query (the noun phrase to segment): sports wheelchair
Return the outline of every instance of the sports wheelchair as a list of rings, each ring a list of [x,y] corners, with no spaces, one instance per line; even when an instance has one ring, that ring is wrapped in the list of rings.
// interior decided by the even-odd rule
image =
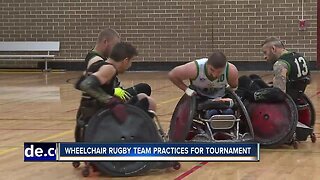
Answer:
[[[276,89],[269,85],[273,83],[266,84],[258,75],[251,75],[249,76],[243,76],[239,78],[239,88],[237,93],[241,98],[245,105],[250,115],[252,124],[254,129],[259,129],[256,133],[256,141],[261,142],[265,145],[272,145],[274,144],[279,145],[284,143],[291,144],[296,148],[298,148],[298,142],[307,140],[307,137],[310,136],[313,143],[316,141],[316,137],[313,132],[313,128],[315,123],[315,111],[311,101],[304,93],[306,87],[310,82],[310,77],[305,77],[295,81],[289,81],[287,85],[287,92],[286,94],[279,90],[279,92],[273,95],[268,90]],[[257,101],[247,96],[248,92],[250,93],[259,94],[267,97],[266,99]],[[276,101],[277,98],[282,96],[285,98],[281,101]],[[267,143],[262,139],[266,137]],[[273,96],[268,97],[268,92]],[[287,137],[282,139],[283,136]]]
[[[144,143],[153,143],[168,142],[167,138],[156,116],[153,119],[148,113],[137,107],[129,104],[119,104],[111,108],[103,108],[92,116],[89,121],[83,122],[79,115],[77,122],[76,132],[75,134],[77,141],[83,142],[104,143],[131,143],[135,142]],[[85,166],[81,173],[85,177],[89,176],[92,171],[94,172],[98,171],[103,175],[120,177],[133,176],[144,174],[150,170],[172,168],[176,170],[180,169],[180,162],[140,162],[130,161],[106,162],[100,161],[98,162],[85,162]],[[80,167],[80,162],[73,162],[74,169]]]
[[[229,89],[226,89],[226,97],[232,98],[235,103],[233,109],[235,113],[232,115],[215,115],[208,119],[203,118],[203,111],[210,108],[205,108],[203,107],[218,108],[222,108],[215,105],[205,105],[197,102],[197,97],[189,97],[185,94],[177,104],[172,117],[169,132],[169,140],[175,142],[229,142],[233,143],[242,142],[248,142],[252,141],[260,143],[264,147],[276,147],[283,144],[293,145],[296,149],[298,145],[297,140],[300,140],[300,133],[296,129],[300,113],[311,114],[303,119],[312,117],[312,111],[307,111],[301,108],[301,112],[297,108],[295,103],[289,95],[283,93],[283,100],[261,101],[255,102],[238,95]],[[311,107],[311,103],[300,105],[304,108]],[[259,92],[262,93],[269,93],[268,91],[266,92]],[[311,120],[307,122],[315,122]]]
[[[293,91],[289,89],[288,93],[293,99],[297,108],[298,112],[298,122],[296,132],[296,137],[298,141],[306,141],[309,135],[310,137],[312,142],[315,143],[316,141],[316,137],[313,131],[314,131],[314,127],[316,118],[316,115],[314,107],[310,99],[304,93],[307,84],[310,84],[310,79],[309,77],[305,77],[296,81],[289,82],[289,88],[293,88],[291,87],[294,86],[298,87],[297,90]]]
[[[226,89],[226,97],[231,98],[235,102],[232,108],[234,111],[234,115],[215,115],[208,119],[204,117],[204,112],[209,109],[222,109],[227,107],[222,106],[218,103],[213,101],[199,102],[197,97],[195,96],[190,97],[185,94],[181,98],[176,106],[172,116],[170,127],[168,134],[169,136],[169,140],[173,142],[183,142],[187,141],[192,142],[244,142],[253,141],[255,136],[253,128],[250,119],[249,115],[244,105],[238,96],[230,89]]]

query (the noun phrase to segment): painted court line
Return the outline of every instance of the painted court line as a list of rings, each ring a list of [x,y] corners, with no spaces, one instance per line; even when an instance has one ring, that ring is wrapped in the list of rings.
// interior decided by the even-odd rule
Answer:
[[[55,138],[62,137],[73,132],[73,128],[72,130],[65,131],[60,133],[49,136],[45,138],[41,139],[35,142],[41,142],[54,139]],[[20,146],[7,149],[3,150],[0,150],[0,156],[14,151],[19,149],[20,148],[24,146],[22,145],[20,145]]]
[[[185,172],[179,176],[174,179],[177,180],[181,180],[188,176],[194,172],[198,170],[204,166],[205,165],[209,163],[207,162],[202,162],[198,164],[193,167]]]
[[[20,147],[24,147],[22,145],[21,146],[7,149],[5,150],[0,150],[0,156],[14,151],[20,148]]]
[[[320,95],[320,89],[317,93],[311,96],[310,95],[310,99],[311,99],[316,96]]]

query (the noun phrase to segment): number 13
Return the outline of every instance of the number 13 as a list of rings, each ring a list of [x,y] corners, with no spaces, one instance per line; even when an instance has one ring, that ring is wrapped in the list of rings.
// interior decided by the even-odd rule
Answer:
[[[299,79],[302,75],[304,76],[308,74],[308,69],[305,59],[303,57],[299,57],[298,60],[296,57],[295,62],[297,66],[298,72],[297,76]],[[302,67],[303,67],[301,71],[300,65],[302,62]]]

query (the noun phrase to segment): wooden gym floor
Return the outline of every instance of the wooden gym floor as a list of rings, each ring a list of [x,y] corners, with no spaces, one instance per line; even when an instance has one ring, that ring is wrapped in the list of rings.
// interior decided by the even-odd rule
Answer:
[[[73,141],[73,130],[75,123],[75,115],[79,104],[80,92],[75,90],[72,84],[81,72],[45,73],[34,73],[30,72],[20,73],[11,72],[7,73],[1,72],[0,77],[0,167],[1,179],[82,179],[81,168],[75,169],[68,163],[60,163],[56,162],[48,163],[23,163],[23,142],[54,142]],[[261,161],[256,163],[191,162],[183,163],[181,170],[166,170],[158,172],[152,172],[145,176],[137,177],[132,179],[210,179],[239,179],[243,180],[256,179],[296,179],[315,180],[320,178],[320,138],[314,145],[309,138],[307,142],[301,142],[297,150],[287,146],[276,149],[262,149],[261,154]],[[131,72],[121,76],[122,84],[127,87],[140,82],[145,82],[151,84],[153,91],[153,96],[158,104],[158,114],[164,129],[168,129],[170,118],[176,103],[183,93],[167,80],[167,73],[161,72],[143,72],[135,73]],[[320,72],[312,72],[312,83],[307,90],[307,94],[312,100],[317,112],[317,117],[320,117]],[[271,72],[258,72],[267,80],[271,80]],[[316,121],[315,133],[320,137],[320,125]],[[252,72],[241,72],[241,74],[249,74]],[[96,179],[101,177],[94,176],[89,178]]]

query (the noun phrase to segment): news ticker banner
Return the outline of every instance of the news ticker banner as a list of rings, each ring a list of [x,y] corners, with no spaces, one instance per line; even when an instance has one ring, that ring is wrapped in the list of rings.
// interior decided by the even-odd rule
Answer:
[[[62,161],[66,162],[70,161],[259,161],[260,144],[255,143],[178,143],[157,143],[153,144],[149,143],[114,144],[89,143],[31,143],[24,143],[24,161]]]

